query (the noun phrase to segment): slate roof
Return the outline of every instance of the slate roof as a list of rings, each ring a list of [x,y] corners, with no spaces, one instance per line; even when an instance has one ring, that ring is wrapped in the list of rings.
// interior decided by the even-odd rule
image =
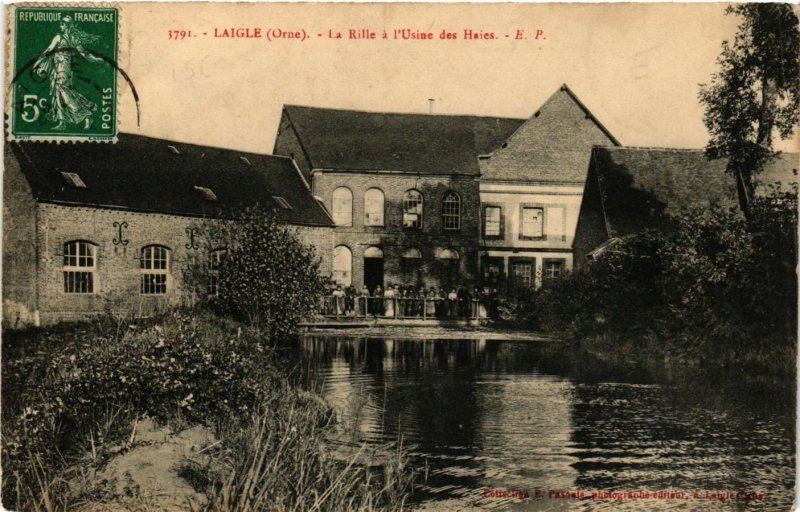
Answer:
[[[348,171],[385,171],[455,175],[479,175],[477,157],[499,147],[526,120],[491,117],[382,113],[366,112],[286,105],[284,111],[297,133],[313,169],[330,169]]]
[[[668,217],[693,208],[718,208],[738,205],[735,180],[724,171],[728,162],[724,159],[708,160],[701,149],[638,148],[632,147],[598,148],[593,149],[589,180],[595,180],[600,190],[609,236],[622,236],[657,226]],[[766,185],[779,182],[782,190],[790,190],[792,185],[798,183],[798,172],[800,157],[797,153],[785,153],[770,162],[763,172],[757,176],[757,193],[763,193]]]
[[[584,184],[593,147],[597,145],[618,146],[619,142],[595,117],[565,83],[539,108],[532,117],[519,127],[503,146],[496,149],[491,155],[481,158],[482,181],[553,183],[562,184]]]
[[[299,225],[332,226],[332,221],[323,206],[315,200],[291,159],[284,157],[254,154],[231,150],[173,142],[132,134],[120,134],[117,144],[95,143],[59,144],[24,142],[9,143],[6,149],[7,157],[13,154],[32,188],[34,197],[39,201],[94,206],[124,208],[138,211],[188,215],[214,216],[226,213],[229,209],[257,204],[273,208],[282,222]],[[81,188],[69,184],[61,172],[77,173],[87,187]],[[283,197],[293,209],[285,209],[273,196]],[[202,190],[195,187],[208,188],[216,197],[216,201]]]

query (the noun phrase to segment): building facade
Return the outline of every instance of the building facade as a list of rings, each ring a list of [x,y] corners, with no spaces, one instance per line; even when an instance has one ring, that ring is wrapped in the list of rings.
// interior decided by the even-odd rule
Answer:
[[[300,240],[317,248],[318,254],[327,256],[333,249],[332,222],[326,211],[313,197],[294,163],[286,158],[243,153],[122,134],[117,144],[89,144],[59,145],[18,142],[7,145],[4,162],[3,291],[3,324],[8,327],[49,324],[64,320],[76,320],[108,311],[121,311],[141,315],[184,300],[184,270],[196,261],[210,261],[226,248],[215,248],[210,255],[200,242],[199,228],[206,219],[214,219],[232,209],[255,205],[272,206],[281,221],[295,230]],[[322,257],[321,271],[327,274],[331,271],[329,258]]]
[[[592,146],[620,144],[564,84],[528,120],[489,117],[377,113],[292,106],[284,106],[273,153],[293,158],[312,185],[313,192],[331,212],[336,224],[332,279],[344,285],[375,287],[396,284],[439,286],[482,284],[500,289],[539,286],[547,279],[572,268],[572,245]]]
[[[485,285],[506,289],[538,287],[572,269],[572,247],[592,146],[614,146],[620,144],[564,84],[498,148],[489,154],[479,156],[481,175],[480,187],[482,226],[480,243],[481,277]]]
[[[498,146],[523,120],[461,116],[441,116],[375,113],[290,106],[285,105],[273,153],[293,157],[311,184],[313,193],[330,211],[335,224],[335,245],[332,257],[333,279],[341,285],[366,286],[371,290],[389,285],[438,286],[448,288],[477,282],[480,224],[480,173],[476,156]]]

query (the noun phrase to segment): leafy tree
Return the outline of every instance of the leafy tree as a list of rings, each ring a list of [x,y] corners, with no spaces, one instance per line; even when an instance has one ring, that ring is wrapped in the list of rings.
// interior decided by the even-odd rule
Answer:
[[[258,207],[251,207],[235,215],[232,220],[207,221],[201,229],[205,233],[203,250],[209,254],[214,251],[224,251],[224,257],[218,267],[209,269],[207,264],[194,266],[203,269],[192,278],[196,291],[202,289],[212,275],[218,292],[212,300],[222,311],[246,319],[250,324],[260,328],[272,337],[287,335],[295,332],[297,324],[317,307],[319,298],[324,292],[324,281],[319,272],[319,263],[313,248],[302,244],[293,229],[278,222],[271,211]]]
[[[800,35],[798,31],[798,18],[790,4],[748,3],[727,7],[726,14],[739,15],[742,19],[733,43],[724,40],[718,62],[721,70],[713,75],[711,83],[701,85],[699,96],[705,107],[704,121],[712,136],[705,151],[711,159],[728,157],[728,170],[736,179],[740,206],[745,216],[750,217],[750,206],[755,188],[755,177],[775,154],[773,150],[773,135],[776,130],[782,139],[791,137],[800,113]]]

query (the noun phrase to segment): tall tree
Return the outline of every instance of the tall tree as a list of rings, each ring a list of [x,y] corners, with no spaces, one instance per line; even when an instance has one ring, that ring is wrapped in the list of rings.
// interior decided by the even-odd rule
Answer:
[[[790,4],[758,3],[732,5],[726,9],[726,15],[739,15],[742,19],[733,43],[723,41],[721,55],[716,59],[721,69],[712,76],[711,84],[701,84],[699,96],[705,107],[704,121],[712,136],[705,150],[710,159],[728,157],[727,170],[735,177],[740,206],[745,216],[750,217],[750,205],[755,189],[755,177],[776,154],[773,148],[773,136],[776,131],[783,140],[791,137],[800,113],[800,34],[798,30],[798,18]]]

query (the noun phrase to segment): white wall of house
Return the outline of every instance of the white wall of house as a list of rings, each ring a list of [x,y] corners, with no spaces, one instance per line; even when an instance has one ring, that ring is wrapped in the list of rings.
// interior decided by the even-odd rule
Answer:
[[[482,229],[480,258],[481,272],[487,260],[496,263],[502,261],[502,273],[513,283],[515,271],[531,269],[536,287],[542,286],[542,279],[547,277],[550,263],[560,262],[563,271],[571,270],[573,265],[572,249],[582,197],[583,187],[575,184],[566,185],[554,184],[481,182],[480,187]],[[494,226],[487,226],[487,208],[501,208],[502,218],[500,227],[501,235],[493,235]]]

